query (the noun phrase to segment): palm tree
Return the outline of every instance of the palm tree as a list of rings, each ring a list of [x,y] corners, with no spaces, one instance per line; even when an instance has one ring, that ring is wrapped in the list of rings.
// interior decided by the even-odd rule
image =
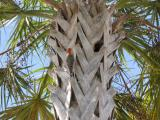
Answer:
[[[8,49],[0,54],[1,55],[8,54],[9,61],[7,67],[1,69],[0,76],[3,82],[0,82],[1,90],[5,89],[4,93],[1,94],[1,99],[4,95],[4,105],[6,109],[0,113],[0,118],[3,119],[50,119],[48,120],[54,119],[51,111],[53,110],[55,114],[55,118],[61,120],[79,120],[102,119],[100,120],[112,119],[116,116],[120,120],[124,118],[123,113],[133,119],[145,119],[149,113],[143,110],[147,107],[137,98],[133,103],[130,97],[132,93],[128,87],[124,82],[128,92],[127,95],[120,95],[115,98],[116,103],[120,109],[117,109],[114,115],[113,112],[115,105],[113,97],[116,93],[111,84],[117,73],[121,73],[122,69],[117,62],[118,60],[124,61],[124,49],[134,57],[141,68],[145,68],[144,62],[146,62],[154,68],[159,65],[155,60],[150,57],[150,53],[145,51],[150,48],[150,43],[143,37],[148,38],[155,36],[152,34],[148,34],[149,29],[155,30],[154,33],[159,29],[158,25],[154,25],[156,18],[154,18],[151,22],[146,19],[149,15],[155,15],[154,10],[158,6],[154,7],[153,6],[160,2],[157,1],[136,1],[139,2],[139,6],[135,6],[135,2],[128,0],[120,0],[116,5],[108,5],[102,0],[66,0],[57,3],[50,0],[44,1],[52,7],[47,7],[44,2],[36,0],[24,1],[22,3],[17,3],[12,0],[0,0],[0,22],[2,26],[6,24],[11,20],[17,20],[16,28],[10,40],[10,45]],[[30,66],[21,67],[16,65],[22,59],[28,60],[26,56],[34,51],[43,53],[46,48],[52,61],[49,67],[45,67],[31,72],[27,74],[21,71],[28,69]],[[43,69],[47,70],[41,78],[34,80],[29,76],[34,73]],[[7,109],[8,100],[14,99],[17,105]],[[47,89],[47,85],[51,92],[51,102],[48,98],[50,93]],[[123,100],[128,100],[128,103],[122,104]],[[143,114],[142,118],[138,118],[140,114]],[[53,78],[57,84],[53,86],[54,83]],[[44,49],[39,49],[41,45]],[[137,109],[142,110],[138,113]],[[145,87],[140,84],[141,85],[141,89]],[[8,92],[9,96],[5,97]],[[118,53],[114,52],[118,49]],[[136,111],[132,111],[133,107]],[[124,112],[120,111],[121,108]],[[122,78],[124,76],[120,74]],[[146,96],[148,94],[144,92]],[[139,90],[136,94],[141,91]]]
[[[52,100],[58,116],[60,120],[77,120],[84,119],[82,120],[102,119],[100,120],[112,119],[112,112],[114,107],[113,96],[115,95],[115,91],[111,86],[111,82],[113,77],[118,71],[119,66],[115,64],[114,51],[118,49],[121,40],[124,39],[125,35],[123,32],[117,32],[117,27],[120,21],[115,21],[113,26],[112,16],[116,7],[112,6],[107,8],[104,1],[87,1],[89,2],[79,0],[79,1],[74,0],[72,1],[64,1],[62,8],[57,16],[52,23],[55,26],[51,27],[50,36],[48,43],[55,51],[51,51],[51,58],[57,69],[51,74],[55,74],[58,86],[51,88],[52,93]],[[70,47],[73,51],[73,59],[67,57],[65,51]],[[71,64],[73,64],[72,68],[73,76],[69,70],[70,64],[68,64],[68,59],[72,60]]]

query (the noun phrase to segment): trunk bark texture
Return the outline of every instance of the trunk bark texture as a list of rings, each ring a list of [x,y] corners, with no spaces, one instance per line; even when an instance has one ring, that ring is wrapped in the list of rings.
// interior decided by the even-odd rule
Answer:
[[[124,33],[114,33],[112,28],[114,20],[112,19],[112,15],[114,11],[114,6],[108,7],[103,0],[92,0],[88,1],[80,0],[65,0],[62,5],[63,5],[59,11],[57,16],[53,19],[52,26],[50,32],[50,37],[48,43],[52,49],[49,54],[51,59],[56,66],[55,70],[51,72],[52,77],[57,81],[57,86],[53,87],[49,87],[52,92],[52,96],[51,99],[53,102],[54,107],[59,120],[109,120],[113,119],[112,114],[114,108],[114,104],[113,97],[115,95],[115,91],[111,86],[111,81],[114,76],[118,71],[118,65],[115,64],[115,60],[114,55],[116,49],[118,49],[120,42],[124,37]],[[67,62],[66,50],[70,47],[73,51],[74,57],[73,74],[70,74]]]

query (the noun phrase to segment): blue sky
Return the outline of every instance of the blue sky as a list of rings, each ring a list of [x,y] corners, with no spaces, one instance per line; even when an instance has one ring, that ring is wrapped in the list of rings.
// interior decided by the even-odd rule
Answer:
[[[8,24],[4,27],[0,28],[0,53],[6,50],[7,50],[8,46],[8,41],[13,32],[14,29],[16,25],[15,26],[16,21],[11,22],[13,23]],[[31,64],[33,65],[32,70],[34,70],[40,68],[44,66],[48,66],[49,65],[49,61],[50,62],[48,57],[43,55],[39,55],[41,56],[41,60],[39,57],[35,52],[34,54],[29,56],[28,64],[31,65]],[[5,55],[1,56],[0,57],[0,66],[5,67],[6,59]]]
[[[11,22],[13,23],[7,25],[4,27],[0,28],[0,53],[1,53],[6,50],[7,50],[8,46],[8,43],[7,43],[9,39],[12,34],[15,27],[15,22]],[[44,55],[41,54],[40,57],[41,55],[41,60],[39,57],[35,52],[34,54],[29,56],[28,63],[28,65],[34,65],[29,69],[30,71],[35,70],[39,68],[41,68],[45,66],[48,66],[50,61],[48,57]],[[6,67],[7,59],[6,55],[1,55],[0,58],[0,68]],[[34,73],[32,76],[32,78],[40,78],[43,72],[44,71],[39,71],[41,72]],[[0,105],[0,112],[3,108],[2,105],[1,107]],[[9,107],[10,105],[11,101],[10,103],[9,101]],[[0,101],[1,103],[1,99]]]

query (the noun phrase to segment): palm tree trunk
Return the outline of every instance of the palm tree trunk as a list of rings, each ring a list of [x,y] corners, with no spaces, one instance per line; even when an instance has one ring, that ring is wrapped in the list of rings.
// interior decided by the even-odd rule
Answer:
[[[111,82],[113,77],[118,71],[118,65],[115,64],[115,60],[114,56],[115,50],[120,46],[120,40],[124,39],[124,34],[118,33],[113,33],[112,26],[112,15],[114,11],[114,6],[110,7],[106,7],[104,0],[91,0],[87,2],[83,0],[65,0],[63,6],[59,13],[53,21],[50,34],[50,38],[47,43],[52,47],[53,51],[49,54],[57,69],[52,72],[52,76],[57,82],[57,86],[51,88],[53,93],[51,98],[59,120],[109,120],[113,119],[112,114],[114,108],[114,104],[113,97],[115,95],[115,91],[111,86]],[[72,48],[74,52],[75,60],[73,68],[74,75],[71,75],[67,66],[66,56],[66,52],[67,48]]]

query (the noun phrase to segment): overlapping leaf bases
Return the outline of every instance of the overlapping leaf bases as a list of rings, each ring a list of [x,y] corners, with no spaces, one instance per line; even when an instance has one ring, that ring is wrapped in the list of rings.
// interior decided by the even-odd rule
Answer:
[[[103,0],[94,0],[86,2],[87,1],[75,0],[70,1],[66,0],[68,1],[64,1],[63,7],[53,22],[53,25],[50,32],[50,38],[47,43],[55,50],[50,53],[50,57],[55,64],[57,68],[52,74],[58,82],[58,87],[51,87],[52,95],[52,100],[58,116],[60,120],[100,120],[112,119],[112,113],[114,106],[113,98],[112,98],[115,94],[115,92],[111,86],[111,82],[113,77],[118,71],[118,65],[114,64],[115,60],[114,55],[115,50],[119,47],[121,41],[125,36],[123,32],[119,33],[113,31],[112,26],[113,23],[112,16],[115,10],[114,6],[108,7],[105,4]],[[75,51],[76,57],[76,64],[73,69],[74,69],[75,75],[71,76],[66,65],[66,48],[71,48]]]

